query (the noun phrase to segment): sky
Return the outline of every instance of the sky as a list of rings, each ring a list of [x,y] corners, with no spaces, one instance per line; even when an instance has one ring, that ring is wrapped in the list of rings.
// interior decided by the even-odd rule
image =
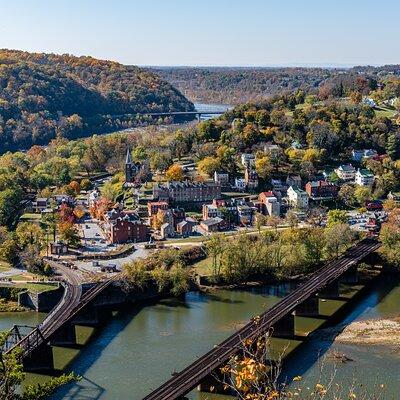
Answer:
[[[114,60],[126,64],[144,65],[252,66],[328,66],[375,65],[400,63],[400,0],[175,0],[0,0],[0,48],[16,49],[39,52],[66,53],[77,55],[90,55],[98,58]]]

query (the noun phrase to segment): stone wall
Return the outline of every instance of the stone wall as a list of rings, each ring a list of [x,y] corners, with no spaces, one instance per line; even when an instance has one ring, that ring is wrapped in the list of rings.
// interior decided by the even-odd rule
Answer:
[[[58,285],[58,288],[56,285],[54,290],[49,290],[37,293],[33,293],[29,291],[26,291],[19,294],[18,298],[18,302],[20,306],[30,308],[36,311],[41,312],[48,312],[52,310],[57,304],[61,299],[63,295],[64,289],[62,285]]]

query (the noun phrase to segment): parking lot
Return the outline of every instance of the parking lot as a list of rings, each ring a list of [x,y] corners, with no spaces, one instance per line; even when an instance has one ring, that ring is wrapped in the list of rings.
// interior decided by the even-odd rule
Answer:
[[[113,247],[108,245],[106,239],[102,230],[97,220],[89,219],[78,225],[81,238],[81,242],[84,247],[86,251],[96,252],[102,252],[111,250]]]
[[[379,222],[384,222],[388,214],[384,211],[373,211],[375,212],[368,211],[364,213],[360,213],[357,211],[351,211],[348,213],[349,217],[348,222],[351,228],[352,229],[358,231],[367,231],[368,227],[367,225],[371,218],[376,218]]]

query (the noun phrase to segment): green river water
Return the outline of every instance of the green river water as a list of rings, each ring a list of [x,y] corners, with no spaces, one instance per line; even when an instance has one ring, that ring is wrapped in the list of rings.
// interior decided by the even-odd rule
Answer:
[[[95,332],[88,328],[78,328],[79,342],[84,343],[92,333],[91,339],[80,351],[76,349],[57,348],[55,354],[56,367],[61,368],[65,366],[84,377],[81,381],[61,390],[52,399],[84,400],[91,399],[112,400],[127,399],[138,400],[169,378],[174,371],[179,371],[216,344],[227,337],[250,318],[271,306],[291,290],[289,284],[249,290],[219,291],[207,295],[190,291],[182,301],[169,299],[140,305],[132,305],[129,309],[119,313],[103,328]],[[389,399],[400,399],[400,353],[386,348],[333,344],[329,328],[323,336],[317,335],[302,346],[285,369],[285,374],[290,380],[292,376],[301,375],[311,384],[318,379],[320,360],[333,348],[342,351],[354,361],[337,365],[337,379],[344,383],[354,378],[369,384],[376,383],[388,385],[387,394]],[[400,284],[392,279],[376,280],[372,290],[354,305],[351,313],[345,317],[345,324],[357,319],[398,316],[400,312]],[[34,313],[16,313],[0,315],[0,329],[7,329],[15,323],[34,325],[44,317]],[[296,318],[297,333],[316,329],[322,320],[308,318]],[[333,301],[328,301],[323,304],[325,314],[330,314],[340,303]],[[190,399],[216,399],[221,397],[192,392]],[[333,367],[333,361],[327,360],[324,365],[329,375]],[[46,377],[29,374],[29,381],[40,381]]]

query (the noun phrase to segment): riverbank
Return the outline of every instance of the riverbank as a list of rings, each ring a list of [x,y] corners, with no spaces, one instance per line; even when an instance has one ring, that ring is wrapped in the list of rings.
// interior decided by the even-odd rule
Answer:
[[[28,309],[19,305],[18,302],[14,301],[7,301],[6,299],[0,298],[0,313],[19,312],[29,311],[28,310]]]
[[[357,345],[380,345],[394,347],[398,348],[400,351],[400,317],[390,319],[386,318],[380,319],[362,320],[353,322],[342,330],[338,335],[335,340],[338,343]],[[340,327],[337,328],[339,331]]]

